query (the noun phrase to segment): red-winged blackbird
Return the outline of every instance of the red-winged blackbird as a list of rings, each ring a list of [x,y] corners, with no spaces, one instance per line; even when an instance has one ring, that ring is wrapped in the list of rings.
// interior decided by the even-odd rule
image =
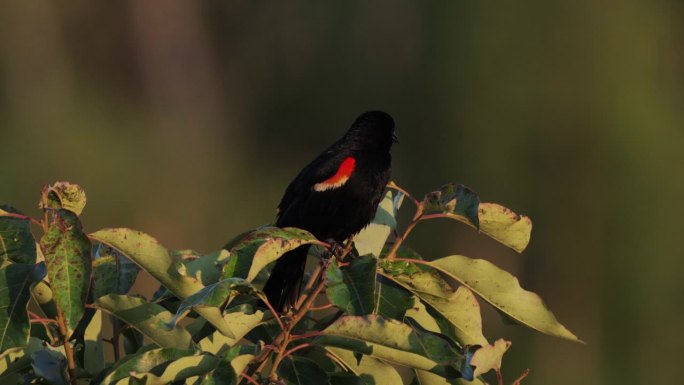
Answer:
[[[301,171],[289,185],[278,207],[278,217],[276,225],[280,227],[295,227],[305,229],[321,240],[341,243],[361,230],[372,221],[390,175],[391,154],[390,149],[396,138],[393,119],[386,112],[370,111],[359,116],[344,136],[318,156]],[[309,246],[303,246],[285,254],[277,261],[263,290],[269,301],[277,310],[282,311],[286,305],[293,305],[299,295]]]

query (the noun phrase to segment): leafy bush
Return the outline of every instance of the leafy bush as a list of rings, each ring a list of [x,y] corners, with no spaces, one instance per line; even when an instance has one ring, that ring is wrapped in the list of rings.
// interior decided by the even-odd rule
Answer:
[[[484,384],[482,375],[493,370],[502,385],[501,359],[511,343],[502,339],[490,340],[483,335],[478,295],[509,319],[546,334],[575,341],[580,341],[556,320],[537,295],[521,288],[516,278],[487,261],[454,255],[428,261],[403,244],[417,223],[434,218],[453,218],[521,253],[530,239],[531,221],[499,205],[481,202],[475,193],[463,185],[448,184],[419,201],[392,183],[373,222],[348,244],[334,247],[299,229],[267,226],[239,235],[220,251],[203,255],[190,250],[169,251],[145,233],[125,228],[106,228],[86,235],[79,218],[86,202],[85,192],[77,185],[61,181],[43,189],[40,201],[43,217],[36,220],[9,206],[0,206],[0,383],[91,384],[393,384]],[[277,315],[260,290],[271,266],[282,254],[304,244],[314,245],[311,253],[316,261],[294,310]],[[141,268],[162,285],[151,299],[129,293]],[[414,217],[403,232],[397,232],[395,216],[406,197],[416,208]],[[30,226],[41,228],[43,234],[37,245]],[[111,345],[111,354],[105,354],[105,343]],[[526,372],[513,382],[520,383]]]

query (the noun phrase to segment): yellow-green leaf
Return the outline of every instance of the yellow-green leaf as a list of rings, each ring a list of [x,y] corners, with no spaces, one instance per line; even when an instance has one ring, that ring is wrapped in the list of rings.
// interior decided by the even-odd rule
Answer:
[[[41,196],[41,200],[39,204],[40,208],[45,209],[49,208],[56,209],[62,208],[71,211],[77,215],[81,214],[86,204],[86,196],[85,192],[81,186],[67,182],[60,181],[44,187]]]
[[[546,334],[574,341],[581,342],[576,336],[559,323],[551,311],[547,309],[540,297],[536,294],[521,288],[517,279],[509,273],[497,267],[486,260],[474,259],[458,255],[453,255],[429,262],[429,264],[444,274],[462,283],[480,296],[499,310],[522,324]]]

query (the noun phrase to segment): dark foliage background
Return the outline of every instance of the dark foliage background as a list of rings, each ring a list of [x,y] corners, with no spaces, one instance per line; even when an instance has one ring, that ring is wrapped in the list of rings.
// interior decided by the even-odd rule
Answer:
[[[46,1],[6,1],[0,6],[0,199],[35,215],[40,185],[62,179],[83,185],[90,197],[83,219],[89,232],[105,226],[127,226],[155,234],[167,247],[215,250],[236,233],[272,221],[280,194],[302,165],[345,130],[358,113],[376,107],[394,114],[401,143],[395,150],[394,179],[412,192],[429,191],[449,180],[473,186],[484,200],[499,202],[531,217],[535,225],[531,246],[522,256],[453,223],[429,223],[419,228],[409,243],[436,257],[457,253],[489,259],[520,277],[524,286],[541,294],[562,322],[590,344],[581,346],[499,324],[496,314],[488,313],[485,330],[514,340],[503,369],[510,374],[533,368],[526,385],[678,383],[682,342],[684,250],[681,246],[684,146],[684,4],[674,1],[606,1],[452,2],[370,1],[265,3],[245,1],[157,1],[91,2],[80,0],[58,4]]]

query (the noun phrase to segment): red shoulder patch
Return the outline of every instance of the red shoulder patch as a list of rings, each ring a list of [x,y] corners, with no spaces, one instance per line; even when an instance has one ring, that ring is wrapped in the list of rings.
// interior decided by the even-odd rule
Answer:
[[[334,175],[327,179],[322,182],[315,184],[313,188],[316,191],[323,191],[335,188],[340,187],[345,184],[353,172],[356,162],[353,157],[347,157],[343,161]]]

